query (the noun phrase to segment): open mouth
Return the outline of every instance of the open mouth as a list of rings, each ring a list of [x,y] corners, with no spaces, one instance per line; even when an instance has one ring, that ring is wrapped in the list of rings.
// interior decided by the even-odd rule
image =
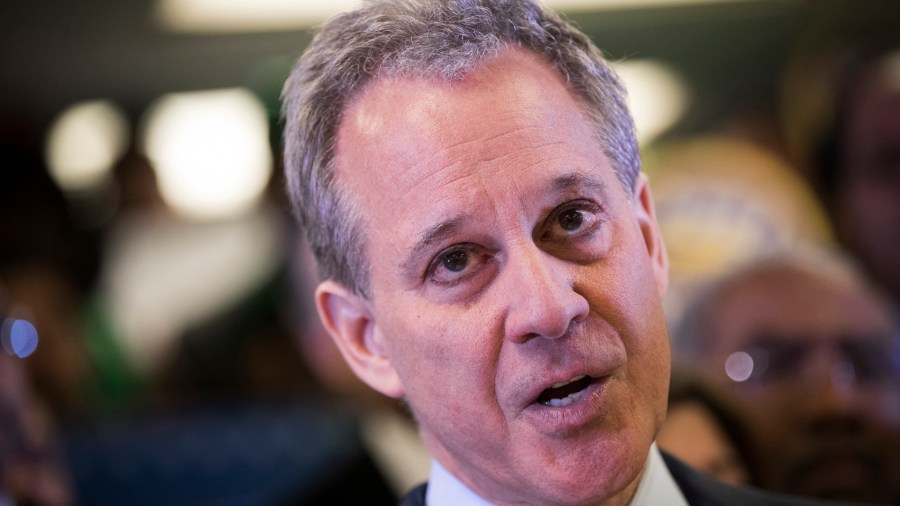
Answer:
[[[594,378],[586,375],[580,375],[565,382],[561,382],[554,384],[549,388],[543,391],[535,401],[540,404],[551,407],[563,407],[571,405],[584,397],[586,393],[587,388],[594,382]]]

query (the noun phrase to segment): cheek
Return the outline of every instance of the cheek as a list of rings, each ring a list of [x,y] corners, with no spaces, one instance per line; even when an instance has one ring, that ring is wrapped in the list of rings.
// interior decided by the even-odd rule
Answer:
[[[423,317],[394,319],[390,326],[392,337],[389,349],[395,369],[406,390],[405,399],[418,423],[420,433],[431,451],[440,453],[448,451],[456,455],[464,455],[472,448],[483,448],[489,456],[501,453],[506,432],[503,415],[496,397],[496,378],[499,351],[502,341],[492,329],[490,315],[472,308],[464,311],[448,311],[446,307],[429,306],[420,313]]]
[[[635,347],[636,351],[630,356],[629,365],[629,372],[635,375],[635,381],[639,390],[638,399],[645,398],[646,405],[641,407],[649,411],[654,432],[659,430],[664,420],[667,407],[670,375],[670,358],[668,342],[664,328],[657,330],[650,330],[654,335],[663,336],[658,342],[649,342],[644,346]],[[664,321],[660,324],[664,327]]]
[[[585,272],[583,279],[585,295],[590,301],[592,310],[611,325],[617,332],[623,343],[627,356],[627,380],[633,393],[629,411],[647,421],[653,430],[658,430],[665,416],[670,372],[670,353],[666,323],[656,282],[643,242],[632,242],[633,247],[622,246],[593,267],[593,272]]]
[[[478,306],[462,308],[406,300],[395,302],[393,307],[409,307],[409,311],[388,311],[392,316],[383,327],[388,337],[388,350],[397,373],[407,389],[411,403],[417,399],[440,398],[448,410],[459,404],[493,393],[494,387],[494,376],[501,339],[497,338],[495,318],[486,310]]]
[[[658,410],[659,425],[664,417],[667,402],[670,373],[670,351],[667,325],[656,278],[648,256],[631,255],[641,261],[623,259],[625,266],[623,270],[628,273],[624,278],[622,290],[617,292],[617,297],[621,300],[623,337],[629,357],[629,372],[635,376],[640,388],[645,389],[649,403],[655,403],[654,409]],[[641,250],[645,255],[647,250]]]
[[[668,333],[657,283],[648,255],[638,231],[634,230],[622,246],[613,250],[611,254],[583,275],[583,285],[586,289],[586,295],[591,302],[592,310],[597,312],[619,332],[629,355],[629,361],[640,359],[656,364],[649,370],[660,375],[668,373],[669,354]]]

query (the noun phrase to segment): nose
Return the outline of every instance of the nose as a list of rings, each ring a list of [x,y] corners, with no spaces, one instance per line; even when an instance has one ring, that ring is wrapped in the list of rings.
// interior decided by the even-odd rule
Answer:
[[[504,333],[508,339],[516,343],[523,343],[534,338],[558,338],[565,335],[573,323],[583,320],[589,312],[589,305],[585,297],[575,290],[572,273],[574,266],[541,250],[534,244],[519,249],[510,256],[504,271],[504,281],[503,286],[507,303]]]
[[[839,351],[830,347],[826,347],[818,350],[806,365],[807,369],[803,378],[806,392],[806,399],[809,409],[818,413],[845,413],[852,410],[854,399],[857,393],[856,373],[852,364],[842,356]]]

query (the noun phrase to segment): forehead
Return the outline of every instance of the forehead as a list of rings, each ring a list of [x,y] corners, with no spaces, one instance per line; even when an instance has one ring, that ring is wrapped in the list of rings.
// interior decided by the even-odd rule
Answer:
[[[860,335],[884,331],[890,325],[888,316],[876,298],[861,285],[848,279],[839,279],[793,269],[786,269],[757,273],[740,280],[722,294],[715,317],[717,334],[726,342],[741,344],[758,332],[767,331],[777,332],[784,337],[823,338],[832,338],[839,335]]]
[[[599,144],[593,123],[589,121],[583,105],[552,67],[536,56],[522,50],[507,49],[498,57],[484,63],[462,79],[450,82],[411,77],[385,77],[372,82],[347,108],[339,126],[334,163],[339,180],[361,207],[369,226],[374,226],[380,212],[389,208],[393,218],[403,218],[396,212],[425,209],[446,213],[467,205],[484,204],[490,198],[501,198],[511,192],[539,191],[564,172],[602,172],[605,179],[613,174]],[[404,228],[411,221],[396,219],[396,227]]]
[[[551,66],[532,53],[517,49],[507,49],[498,57],[486,61],[461,79],[449,81],[415,77],[393,76],[380,78],[369,84],[347,107],[338,130],[338,156],[348,148],[358,147],[367,141],[382,141],[389,138],[390,143],[376,146],[380,155],[397,155],[408,149],[421,150],[442,144],[449,147],[461,137],[470,141],[467,150],[476,150],[489,144],[475,141],[488,139],[491,133],[544,126],[555,128],[568,121],[587,122],[581,102]],[[460,132],[455,129],[464,127],[475,130]],[[430,157],[439,157],[441,153],[428,152]],[[473,117],[481,120],[472,124]]]

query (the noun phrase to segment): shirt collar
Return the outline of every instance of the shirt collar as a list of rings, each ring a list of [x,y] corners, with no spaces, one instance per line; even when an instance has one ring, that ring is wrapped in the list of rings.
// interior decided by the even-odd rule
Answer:
[[[436,459],[432,459],[430,469],[428,485],[426,489],[426,506],[491,506],[493,505],[476,494],[442,466]]]
[[[651,447],[643,475],[637,490],[629,506],[649,506],[663,504],[670,506],[688,506],[686,499],[672,476],[664,461],[655,443]]]
[[[689,506],[665,464],[655,442],[651,447],[642,477],[630,506],[648,506],[662,504],[674,506]],[[492,506],[492,504],[476,494],[449,472],[436,460],[432,459],[428,486],[426,490],[426,506]]]

